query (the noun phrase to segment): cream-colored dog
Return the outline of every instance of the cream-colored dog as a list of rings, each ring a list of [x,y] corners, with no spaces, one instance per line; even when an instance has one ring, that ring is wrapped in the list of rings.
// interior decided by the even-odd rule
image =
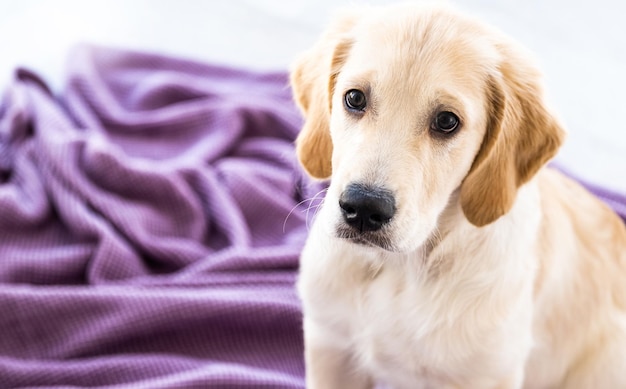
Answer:
[[[626,388],[626,230],[621,220],[608,208],[575,183],[544,166],[560,146],[565,133],[544,103],[539,72],[515,44],[491,29],[455,11],[440,6],[404,5],[347,11],[339,16],[318,43],[298,60],[292,72],[293,91],[306,120],[296,145],[300,161],[313,178],[332,179],[302,255],[299,291],[303,301],[306,354],[307,388],[369,388],[379,381],[396,388],[566,388],[609,389]]]

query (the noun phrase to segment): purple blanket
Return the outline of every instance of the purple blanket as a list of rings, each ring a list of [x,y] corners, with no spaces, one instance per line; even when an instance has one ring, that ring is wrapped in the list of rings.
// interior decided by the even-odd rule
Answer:
[[[0,105],[0,388],[35,386],[113,386],[141,388],[298,388],[303,387],[302,337],[299,305],[293,289],[298,256],[306,235],[306,204],[296,207],[303,199],[314,197],[316,190],[305,182],[296,164],[292,143],[302,120],[292,104],[286,74],[258,74],[157,56],[81,46],[70,58],[67,88],[55,99],[36,76],[21,70]]]
[[[298,255],[306,236],[309,201],[320,188],[307,182],[296,165],[292,143],[300,124],[300,116],[292,104],[285,74],[259,74],[158,56],[82,46],[70,56],[67,88],[55,98],[34,74],[21,70],[0,104],[0,388],[29,387],[239,388],[300,388],[304,387],[300,309],[293,289]],[[626,216],[626,199],[596,187],[596,191]]]

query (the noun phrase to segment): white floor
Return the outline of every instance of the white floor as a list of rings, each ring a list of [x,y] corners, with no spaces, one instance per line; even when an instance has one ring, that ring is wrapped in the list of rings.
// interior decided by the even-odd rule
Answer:
[[[262,69],[286,69],[297,53],[310,45],[322,29],[332,9],[340,5],[363,1],[329,0],[100,0],[1,0],[0,5],[0,87],[7,84],[16,65],[25,65],[41,73],[56,90],[62,86],[64,62],[68,49],[77,42],[92,42],[180,55],[196,59]],[[584,178],[626,194],[626,119],[626,68],[626,2],[622,0],[457,0],[460,6],[494,24],[523,42],[535,52],[545,71],[549,95],[553,104],[568,127],[570,135],[558,158],[559,162]],[[371,0],[370,4],[390,3],[383,0]]]

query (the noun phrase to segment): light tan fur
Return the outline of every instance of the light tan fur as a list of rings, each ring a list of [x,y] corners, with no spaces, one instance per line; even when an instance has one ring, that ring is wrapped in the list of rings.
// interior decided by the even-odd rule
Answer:
[[[349,9],[340,14],[315,46],[296,61],[291,78],[295,98],[306,119],[296,144],[301,165],[315,178],[332,179],[325,200],[315,220],[301,258],[301,271],[298,289],[303,302],[307,388],[371,388],[379,380],[395,388],[626,388],[626,227],[613,212],[576,183],[543,165],[555,155],[565,133],[544,101],[539,71],[523,50],[500,33],[459,12],[443,6],[407,4],[382,8]],[[397,210],[389,223],[356,243],[338,234],[344,223],[338,202],[343,191],[353,182],[383,189],[394,195]],[[430,128],[435,113],[448,110],[460,117],[461,127],[451,136],[439,136]],[[368,103],[363,113],[355,114],[344,107],[344,95],[350,88],[365,91]]]

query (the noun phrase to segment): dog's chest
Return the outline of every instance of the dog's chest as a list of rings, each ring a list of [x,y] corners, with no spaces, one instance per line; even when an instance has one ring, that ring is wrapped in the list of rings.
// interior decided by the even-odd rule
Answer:
[[[512,356],[498,344],[504,345],[507,332],[493,325],[493,320],[486,324],[479,321],[483,307],[475,304],[469,311],[467,307],[474,303],[463,286],[455,290],[453,285],[430,285],[405,269],[386,269],[372,273],[372,279],[366,280],[358,287],[351,290],[342,298],[334,300],[334,312],[340,313],[341,319],[346,325],[354,353],[365,369],[396,388],[442,388],[473,380],[472,371],[502,370]],[[476,387],[489,386],[491,382],[479,382]],[[438,294],[445,289],[446,293]]]
[[[434,275],[426,275],[427,269],[418,267],[422,258],[397,258],[366,250],[339,241],[327,246],[308,244],[303,253],[299,288],[307,318],[316,324],[330,343],[352,355],[369,374],[388,383],[394,388],[440,388],[457,386],[482,388],[494,386],[493,377],[502,377],[510,373],[511,367],[523,363],[531,343],[532,268],[518,257],[500,257],[487,252],[466,250],[461,261],[444,250],[439,256],[447,265]],[[507,261],[520,265],[512,268]],[[380,270],[375,263],[384,264]]]
[[[462,342],[461,333],[453,323],[446,323],[439,314],[440,308],[437,301],[432,301],[427,297],[428,291],[414,285],[408,285],[400,278],[384,270],[373,281],[356,293],[362,293],[361,304],[353,308],[346,307],[346,320],[350,321],[351,334],[354,341],[355,352],[368,370],[376,372],[386,381],[398,388],[408,387],[415,388],[416,382],[420,382],[421,388],[441,387],[447,383],[447,376],[437,367],[444,362],[454,364],[453,360],[446,361],[448,356],[458,353],[454,345]]]

